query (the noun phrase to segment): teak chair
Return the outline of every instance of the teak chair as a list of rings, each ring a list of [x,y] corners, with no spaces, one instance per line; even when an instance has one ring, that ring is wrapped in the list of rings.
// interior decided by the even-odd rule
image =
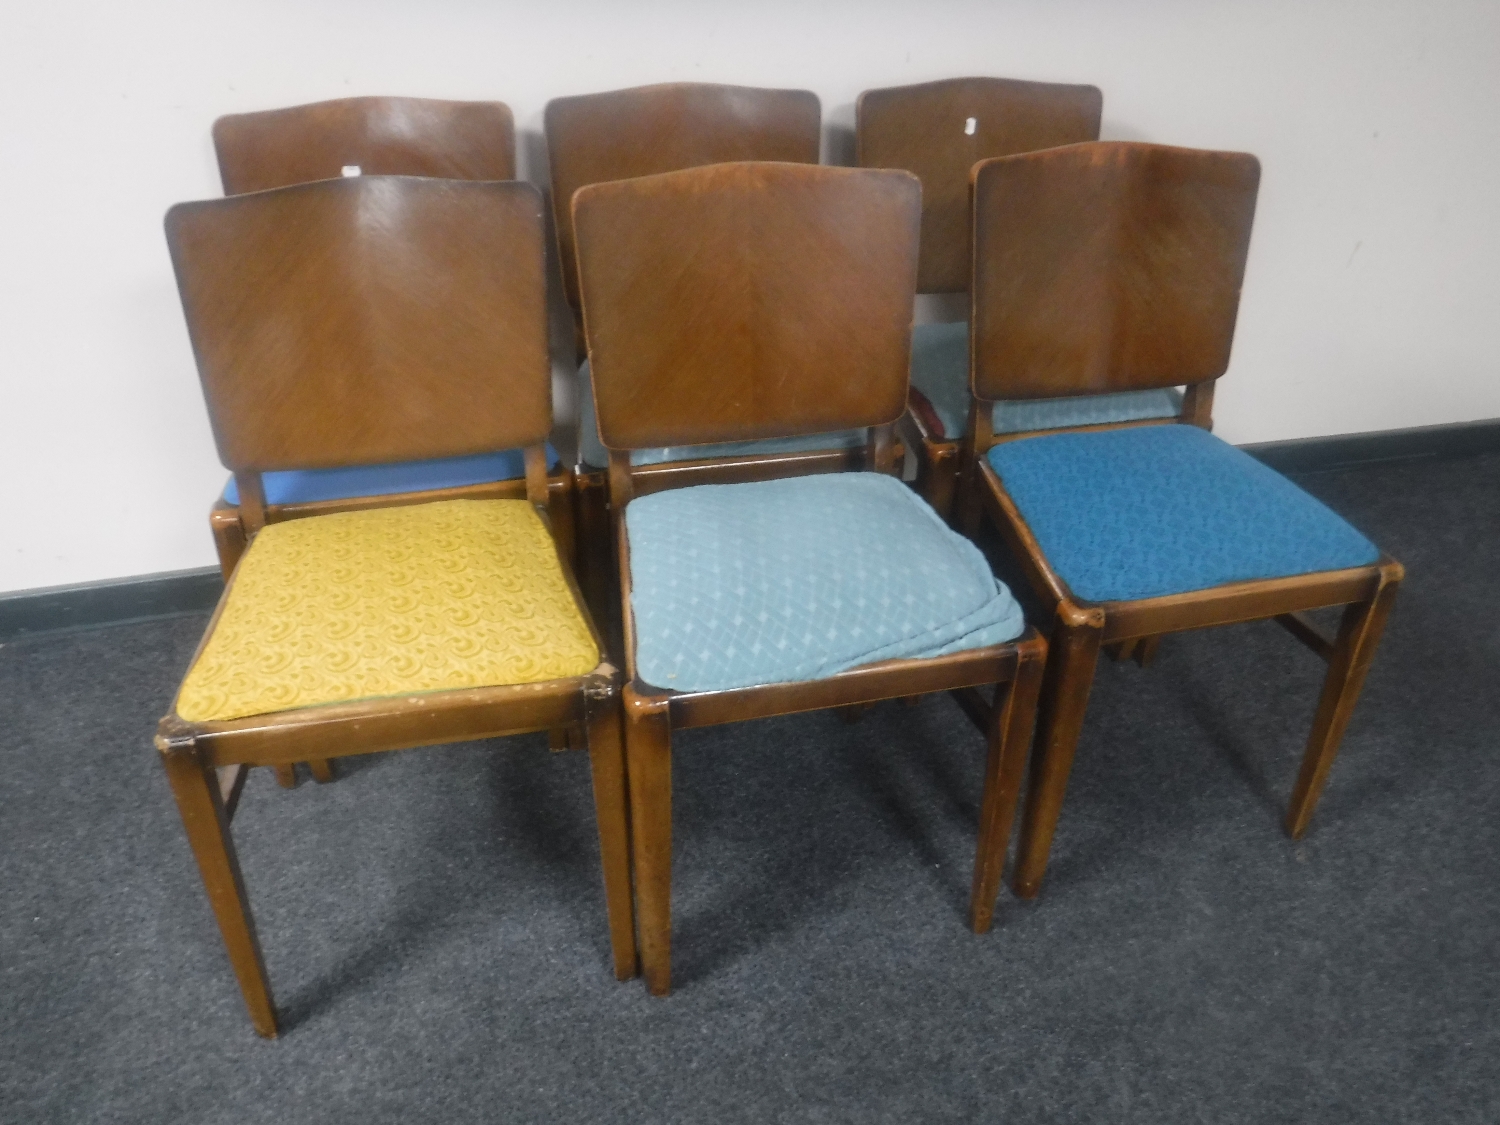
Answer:
[[[822,108],[810,91],[755,88],[696,83],[673,83],[556,99],[547,104],[544,117],[550,164],[553,212],[567,301],[575,316],[580,361],[584,358],[573,219],[570,207],[573,194],[583,186],[719,163],[753,160],[818,164]],[[728,482],[860,466],[867,437],[861,430],[828,434],[806,434],[696,448],[674,446],[635,450],[632,456],[643,474],[660,474],[691,483]],[[584,361],[580,373],[579,455],[576,482],[581,577],[597,614],[608,614],[611,559],[607,502],[607,450],[600,444],[593,409],[589,364]]]
[[[275,1010],[229,828],[247,770],[321,756],[342,756],[585,724],[590,752],[615,972],[623,980],[635,970],[617,681],[548,525],[544,445],[551,423],[541,196],[530,184],[375,177],[336,180],[174,207],[166,216],[167,234],[217,448],[239,484],[250,538],[156,741],[255,1029],[265,1037],[277,1034]],[[262,473],[455,456],[513,446],[524,450],[526,494],[521,499],[445,500],[303,516],[267,524]]]
[[[236,195],[353,174],[405,175],[474,180],[515,179],[515,142],[511,110],[501,102],[467,102],[412,98],[358,97],[221,117],[212,129],[225,195]],[[372,496],[384,504],[460,498],[517,498],[526,495],[521,451],[503,450],[435,461],[270,473],[263,477],[268,522],[370,506]],[[247,540],[236,486],[232,478],[209,514],[223,577],[228,580]],[[574,541],[571,470],[559,464],[549,476],[549,500],[555,534],[569,551]],[[329,764],[318,759],[308,764],[317,781],[332,780]],[[287,765],[275,771],[282,786],[295,785],[295,767]]]
[[[983,162],[973,172],[972,391],[960,504],[969,529],[987,512],[1026,570],[1037,595],[1055,610],[1050,653],[1015,875],[1015,890],[1025,898],[1036,895],[1043,876],[1101,646],[1214,625],[1273,618],[1325,660],[1329,668],[1285,824],[1293,838],[1306,832],[1404,571],[1340,517],[1272,470],[1208,433],[1214,381],[1227,370],[1259,179],[1254,156],[1130,143],[1093,143]],[[992,402],[1187,385],[1184,419],[1026,434],[992,432]],[[1303,611],[1345,605],[1337,637],[1325,636]]]
[[[865,91],[856,102],[856,153],[859,166],[908,169],[922,179],[923,213],[917,289],[922,293],[954,296],[968,293],[970,268],[969,172],[980,160],[1098,139],[1103,97],[1098,87],[991,78],[962,78]],[[932,506],[946,517],[952,516],[962,438],[969,411],[967,322],[918,324],[913,333],[910,413],[904,421],[909,445],[916,450],[921,488]],[[1173,388],[1110,395],[996,403],[994,426],[997,432],[1016,432],[1070,425],[1179,415],[1180,397]]]
[[[619,546],[628,682],[623,691],[641,957],[648,988],[658,996],[670,990],[671,731],[949,689],[985,734],[989,747],[969,920],[977,933],[990,925],[1046,651],[977,551],[893,476],[892,426],[904,411],[921,188],[909,173],[739,162],[587,187],[574,196],[583,310],[602,440],[610,452],[610,489]],[[643,472],[630,457],[634,449],[756,439],[864,427],[873,469],[684,488],[677,478]],[[992,701],[976,689],[998,684]]]

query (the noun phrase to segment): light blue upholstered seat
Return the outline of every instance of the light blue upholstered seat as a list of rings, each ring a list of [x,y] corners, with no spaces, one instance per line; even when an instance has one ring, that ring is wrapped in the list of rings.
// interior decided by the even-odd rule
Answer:
[[[1183,397],[1176,388],[1139,391],[1032,400],[1014,400],[995,403],[992,416],[994,433],[1009,433],[1179,416]],[[960,440],[967,425],[970,402],[969,385],[968,324],[961,322],[917,325],[913,330],[911,382],[928,399],[942,424],[945,439]]]
[[[1372,564],[1380,557],[1376,546],[1322,503],[1267,466],[1200,428],[1181,423],[1107,431],[1024,438],[994,446],[987,457],[1054,569],[1078,598],[1096,602],[1133,600],[1210,588],[1232,582],[1296,575]]]
[[[892,477],[873,473],[839,473],[769,481],[681,488],[637,498],[626,509],[638,673],[643,681],[668,689],[700,691],[815,679],[884,659],[933,656],[1001,643],[1018,637],[1025,627],[1021,610],[974,545],[951,530],[921,499]]]
[[[309,503],[365,496],[375,496],[463,487],[499,481],[519,479],[524,476],[524,456],[520,449],[433,460],[315,470],[275,471],[261,474],[267,504]],[[223,492],[224,501],[232,505],[238,504],[238,491],[232,476]],[[556,466],[559,458],[549,444],[547,451],[549,469]]]
[[[690,460],[765,454],[806,452],[818,450],[859,448],[868,442],[868,429],[857,429],[830,433],[801,435],[784,438],[633,450],[630,457],[632,465],[650,465]],[[595,469],[607,468],[609,455],[600,440],[595,418],[589,363],[585,360],[579,371],[579,460],[583,466]]]

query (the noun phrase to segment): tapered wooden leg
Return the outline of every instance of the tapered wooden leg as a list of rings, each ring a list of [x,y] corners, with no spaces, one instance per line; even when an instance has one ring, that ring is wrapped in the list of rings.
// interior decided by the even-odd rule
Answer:
[[[666,702],[639,698],[628,684],[623,691],[630,804],[640,961],[648,988],[653,995],[664,996],[670,992],[672,822],[670,718]]]
[[[1160,634],[1142,638],[1137,642],[1133,655],[1135,661],[1139,667],[1146,668],[1152,663],[1160,646],[1162,638]]]
[[[1023,645],[1015,677],[1009,684],[997,685],[987,733],[988,750],[970,905],[970,926],[975,933],[986,933],[991,925],[1025,765],[1046,655],[1046,645],[1039,639]]]
[[[297,784],[294,764],[287,763],[271,767],[279,785],[284,788],[294,788]]]
[[[1018,896],[1030,899],[1037,895],[1044,875],[1090,693],[1100,646],[1104,616],[1100,610],[1081,610],[1064,602],[1059,608],[1045,674],[1013,887]]]
[[[216,771],[202,763],[190,735],[163,731],[158,733],[157,744],[206,890],[255,1030],[268,1039],[277,1036],[277,1019],[265,966],[225,813]]]
[[[1403,572],[1398,563],[1382,569],[1382,579],[1372,600],[1346,607],[1329,662],[1329,667],[1302,764],[1285,821],[1286,831],[1294,838],[1301,838],[1307,829],[1378,645]]]
[[[331,761],[327,759],[312,759],[307,763],[314,779],[320,783],[328,783],[333,781],[335,777]]]
[[[1124,662],[1130,659],[1136,652],[1137,640],[1118,642],[1103,646],[1105,652],[1113,662]]]
[[[624,743],[617,685],[603,681],[589,689],[587,734],[614,972],[618,980],[627,980],[638,974],[634,913],[632,902],[628,800]]]

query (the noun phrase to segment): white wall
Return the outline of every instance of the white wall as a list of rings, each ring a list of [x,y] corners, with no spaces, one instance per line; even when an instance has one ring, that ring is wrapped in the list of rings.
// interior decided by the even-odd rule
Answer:
[[[1252,151],[1263,160],[1263,183],[1233,365],[1218,394],[1219,433],[1241,442],[1500,417],[1492,331],[1500,289],[1500,66],[1500,6],[1486,0],[1362,3],[1057,0],[1030,3],[867,0],[857,3],[481,3],[476,0],[137,1],[7,6],[0,31],[0,591],[213,564],[205,512],[223,478],[211,444],[161,231],[161,214],[174,201],[219,194],[208,130],[216,115],[363,93],[501,99],[512,105],[522,137],[523,173],[535,178],[542,107],[550,97],[668,79],[809,87],[819,93],[830,126],[852,127],[852,102],[861,89],[969,74],[1091,82],[1105,90],[1105,136]]]

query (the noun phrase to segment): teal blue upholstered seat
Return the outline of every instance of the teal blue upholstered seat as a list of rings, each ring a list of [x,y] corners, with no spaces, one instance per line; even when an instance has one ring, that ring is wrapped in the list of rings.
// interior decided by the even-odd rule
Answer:
[[[872,473],[838,473],[770,481],[680,488],[636,498],[626,509],[638,676],[654,686],[685,691],[708,691],[816,679],[884,659],[933,656],[1011,641],[1025,629],[1021,610],[974,545],[951,530],[921,499],[893,477]]]
[[[490,453],[422,461],[313,470],[263,472],[262,481],[266,502],[273,505],[314,502],[455,488],[520,478],[524,476],[523,451],[517,449]],[[223,499],[232,506],[239,503],[237,486],[231,477],[223,492]],[[558,457],[549,445],[547,451],[549,469],[557,465]]]
[[[830,433],[801,435],[784,438],[633,450],[631,456],[632,465],[651,465],[689,460],[863,447],[868,442],[868,430],[857,429]],[[597,427],[588,361],[584,360],[579,373],[579,461],[585,468],[602,469],[608,466],[608,453],[600,441]]]
[[[995,402],[992,416],[994,433],[1010,433],[1179,416],[1183,396],[1173,388],[1048,399]],[[959,440],[967,424],[970,403],[969,384],[968,326],[964,322],[917,325],[913,331],[911,383],[928,400],[941,423],[944,439]]]
[[[1116,430],[1023,438],[993,446],[987,457],[1054,569],[1078,598],[1095,602],[1134,600],[1210,588],[1229,583],[1370,565],[1380,558],[1376,546],[1321,502],[1252,457],[1193,425],[1168,424]]]

